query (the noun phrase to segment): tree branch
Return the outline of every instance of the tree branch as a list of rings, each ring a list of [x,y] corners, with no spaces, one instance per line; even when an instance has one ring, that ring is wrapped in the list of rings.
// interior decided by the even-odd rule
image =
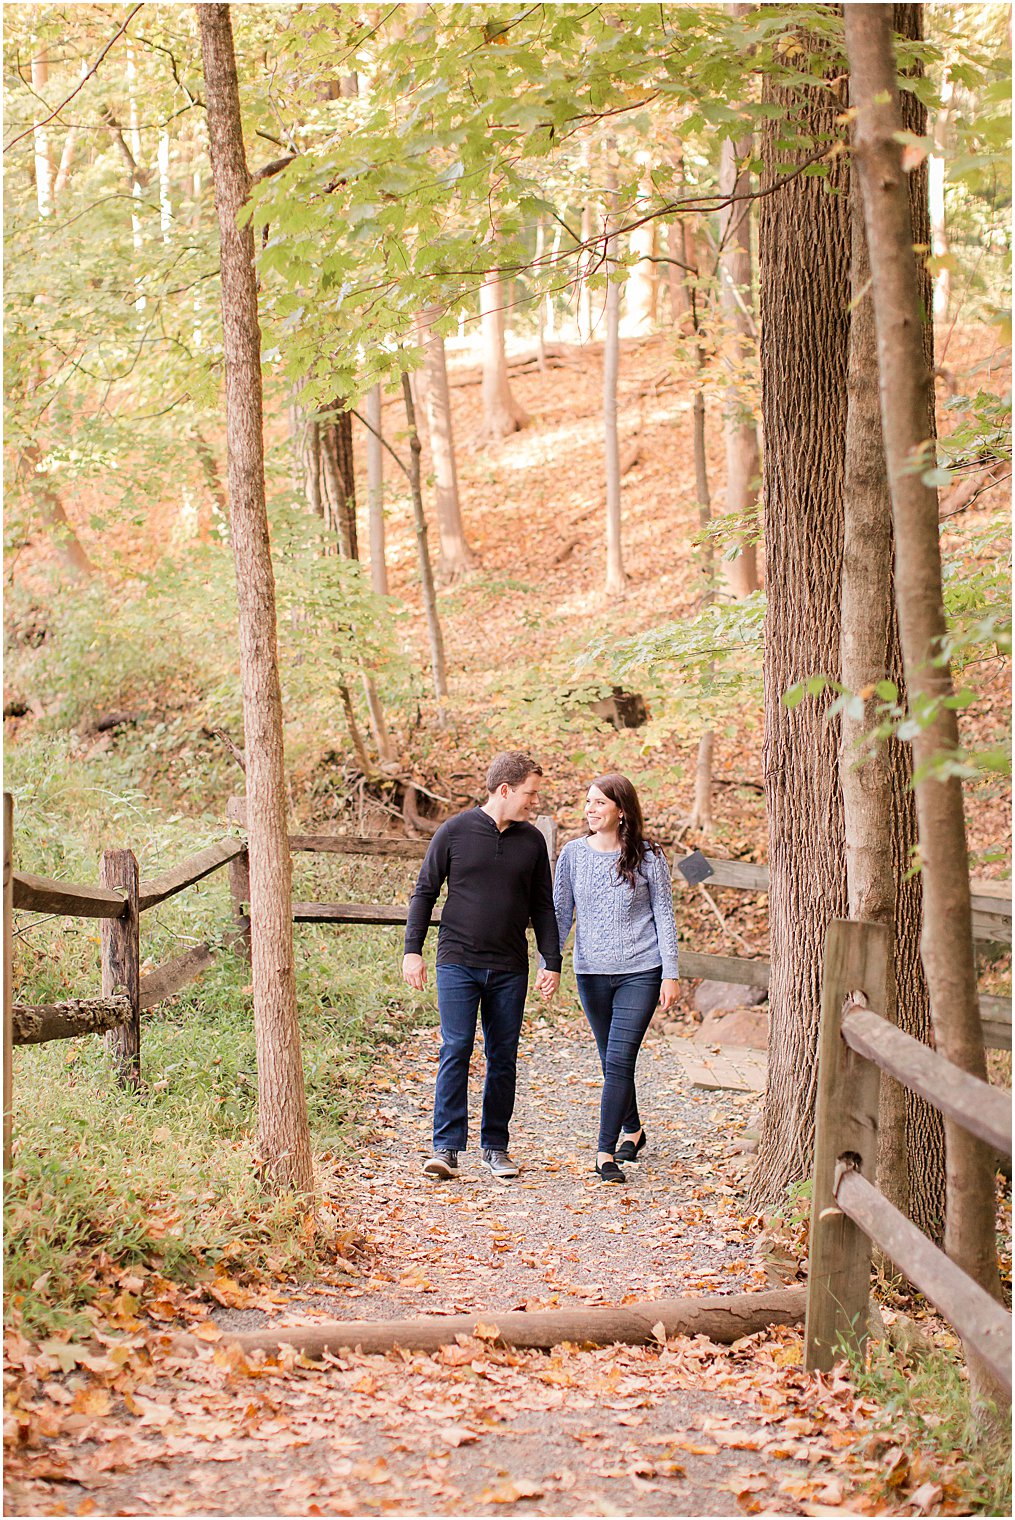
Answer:
[[[35,123],[10,141],[3,149],[4,154],[19,142],[56,118],[66,106],[80,91],[89,78],[95,74],[99,66],[120,36],[124,34],[132,19],[143,8],[140,2],[135,6],[92,64],[84,74],[78,84],[57,108],[41,121]]]

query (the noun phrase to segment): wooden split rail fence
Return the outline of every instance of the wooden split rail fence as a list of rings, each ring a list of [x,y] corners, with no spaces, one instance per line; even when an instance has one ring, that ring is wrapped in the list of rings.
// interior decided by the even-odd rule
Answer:
[[[13,811],[11,797],[4,793],[4,1081],[5,1157],[9,1152],[11,1045],[40,1043],[84,1033],[105,1032],[115,1057],[121,1083],[137,1086],[140,1081],[141,1014],[181,990],[214,961],[212,945],[199,945],[141,976],[139,939],[141,915],[220,869],[228,868],[233,915],[232,946],[250,956],[248,852],[241,834],[223,838],[152,880],[140,881],[134,852],[124,849],[104,851],[98,888],[47,879],[12,870]],[[101,996],[36,1007],[14,1004],[11,980],[12,909],[101,920]],[[290,835],[291,851],[422,860],[427,841],[363,838],[356,835]],[[405,924],[406,904],[297,902],[292,903],[295,923]],[[769,962],[757,958],[710,955],[681,950],[681,976],[768,987]],[[974,934],[979,938],[1011,943],[1011,900],[1009,883],[974,882]],[[753,863],[713,859],[710,886],[767,892],[768,868]],[[1002,999],[980,998],[985,1045],[1011,1048],[1011,1010]],[[537,818],[553,865],[557,851],[557,829],[551,817]],[[227,805],[227,822],[245,828],[245,800],[233,797]],[[430,921],[440,922],[439,909]]]
[[[873,1183],[876,1168],[880,1077],[882,1071],[921,1095],[947,1117],[1001,1153],[1012,1156],[1011,1095],[968,1074],[882,1017],[893,946],[889,928],[872,923],[835,921],[828,930],[824,957],[805,1341],[805,1368],[826,1371],[845,1350],[862,1357],[867,1334],[872,1242],[878,1246],[943,1315],[1010,1393],[1012,1385],[1012,1316],[886,1199]]]

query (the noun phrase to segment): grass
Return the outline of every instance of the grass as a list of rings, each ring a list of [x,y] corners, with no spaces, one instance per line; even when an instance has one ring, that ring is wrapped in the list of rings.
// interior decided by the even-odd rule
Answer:
[[[857,1393],[870,1397],[878,1406],[866,1444],[870,1455],[878,1458],[879,1476],[871,1480],[875,1498],[892,1499],[902,1484],[915,1488],[926,1482],[941,1484],[948,1512],[1003,1516],[1012,1514],[1012,1464],[1008,1417],[977,1419],[972,1407],[968,1380],[958,1351],[950,1346],[930,1342],[926,1350],[903,1352],[882,1340],[870,1344],[866,1366],[852,1369]],[[888,1452],[900,1454],[889,1462]]]

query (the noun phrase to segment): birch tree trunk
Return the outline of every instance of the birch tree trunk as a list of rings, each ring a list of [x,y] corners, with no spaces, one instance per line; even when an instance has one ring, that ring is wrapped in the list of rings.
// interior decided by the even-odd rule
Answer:
[[[905,686],[892,574],[894,540],[880,411],[876,342],[868,255],[859,187],[851,185],[851,312],[845,470],[841,680],[849,692],[871,691],[886,678],[904,695]],[[849,914],[853,918],[887,924],[895,934],[890,993],[896,1003],[886,1013],[913,1037],[930,1044],[930,1008],[920,953],[922,894],[919,875],[909,873],[917,836],[910,750],[893,740],[860,755],[860,744],[878,722],[877,701],[871,697],[860,718],[843,713],[840,776],[844,809]],[[943,1127],[940,1114],[922,1098],[883,1074],[880,1092],[878,1182],[881,1191],[932,1239],[941,1241],[945,1213]],[[926,166],[909,177],[917,243],[927,224]],[[914,39],[922,34],[919,5],[895,5],[895,27]],[[914,94],[905,96],[905,129],[919,136],[925,131],[925,114]],[[915,262],[928,298],[930,281],[922,258]],[[924,323],[928,354],[933,329]],[[933,431],[932,413],[925,424]]]
[[[789,710],[781,699],[789,687],[814,675],[837,675],[840,649],[840,584],[843,535],[843,484],[849,294],[848,170],[841,155],[830,163],[827,181],[800,175],[760,202],[761,379],[765,454],[765,525],[767,603],[764,658],[765,720],[764,764],[769,835],[771,961],[769,1071],[762,1136],[749,1190],[755,1205],[770,1204],[811,1173],[823,948],[828,923],[846,912],[843,816],[838,777],[839,726],[825,719],[829,699],[808,700]],[[780,148],[778,140],[797,130],[805,140],[835,138],[846,102],[844,85],[829,79],[805,88],[776,88],[766,76],[764,99],[785,115],[766,122],[762,136],[762,192],[799,164],[804,150]]]
[[[509,383],[505,345],[505,287],[499,276],[494,273],[485,277],[480,288],[479,297],[482,325],[482,384],[483,418],[481,437],[488,440],[500,440],[523,428],[529,420],[528,414],[515,400]]]
[[[41,124],[33,127],[34,162],[37,207],[40,218],[46,218],[51,214],[53,206],[53,170],[50,144],[47,125]],[[48,55],[43,48],[31,61],[31,78],[33,91],[40,100],[38,108],[42,111],[48,77]]]
[[[274,1187],[312,1195],[313,1175],[295,990],[291,898],[291,867],[286,816],[282,707],[277,658],[275,592],[265,500],[260,345],[252,229],[236,221],[249,194],[229,5],[208,3],[196,6],[204,72],[212,172],[219,229],[231,524],[238,597],[240,657],[243,692],[249,846],[253,1000],[258,1072],[258,1146],[267,1179]]]
[[[737,198],[722,211],[720,219],[720,302],[728,334],[729,354],[724,413],[724,434],[727,478],[726,489],[726,511],[746,520],[756,511],[760,463],[757,428],[740,379],[751,358],[754,340],[750,200]],[[747,167],[754,147],[751,135],[737,140],[724,139],[721,150],[720,195],[746,197],[750,193],[751,177]],[[724,572],[733,595],[739,599],[759,589],[755,544],[745,537],[736,559],[724,562]],[[744,15],[752,8],[746,4],[733,4],[727,8],[735,18]]]
[[[945,204],[945,155],[954,84],[947,72],[942,84],[941,103],[935,114],[933,128],[934,150],[928,161],[931,232],[931,249],[935,258],[947,260],[950,250]],[[936,322],[946,322],[948,315],[951,296],[951,272],[946,261],[935,273],[933,285],[933,315]]]
[[[449,390],[443,339],[434,331],[433,323],[440,314],[439,307],[429,307],[424,311],[420,323],[420,337],[424,347],[423,400],[427,420],[432,464],[434,473],[440,550],[437,569],[438,580],[449,582],[473,569],[478,561],[467,540],[460,508]]]
[[[943,598],[936,489],[924,483],[918,461],[932,464],[927,422],[932,383],[924,352],[919,289],[912,258],[913,230],[908,191],[897,137],[903,126],[896,90],[891,5],[854,4],[846,9],[846,38],[856,113],[852,124],[854,151],[863,199],[877,333],[882,421],[895,532],[896,598],[910,704],[928,704],[929,717],[912,742],[924,907],[923,954],[937,1047],[956,1066],[986,1080],[985,1056],[978,1010],[967,851],[961,782],[954,776],[938,779],[934,763],[957,750],[959,739],[955,710],[945,705],[953,690],[949,662],[939,654],[946,632]],[[995,1297],[1000,1297],[996,1252],[993,1162],[988,1148],[952,1121],[946,1121],[947,1175],[946,1251],[956,1263]],[[1001,1400],[1001,1392],[978,1357],[966,1348],[974,1395]]]

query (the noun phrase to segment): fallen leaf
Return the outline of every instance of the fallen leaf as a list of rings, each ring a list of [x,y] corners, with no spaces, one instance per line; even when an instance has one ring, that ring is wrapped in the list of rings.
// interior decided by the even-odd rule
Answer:
[[[191,1333],[200,1340],[207,1342],[216,1342],[222,1339],[224,1333],[219,1326],[209,1320],[198,1324]]]
[[[523,1499],[537,1499],[543,1497],[544,1490],[536,1484],[518,1480],[506,1480],[482,1491],[479,1497],[480,1501],[488,1503],[511,1504]]]

